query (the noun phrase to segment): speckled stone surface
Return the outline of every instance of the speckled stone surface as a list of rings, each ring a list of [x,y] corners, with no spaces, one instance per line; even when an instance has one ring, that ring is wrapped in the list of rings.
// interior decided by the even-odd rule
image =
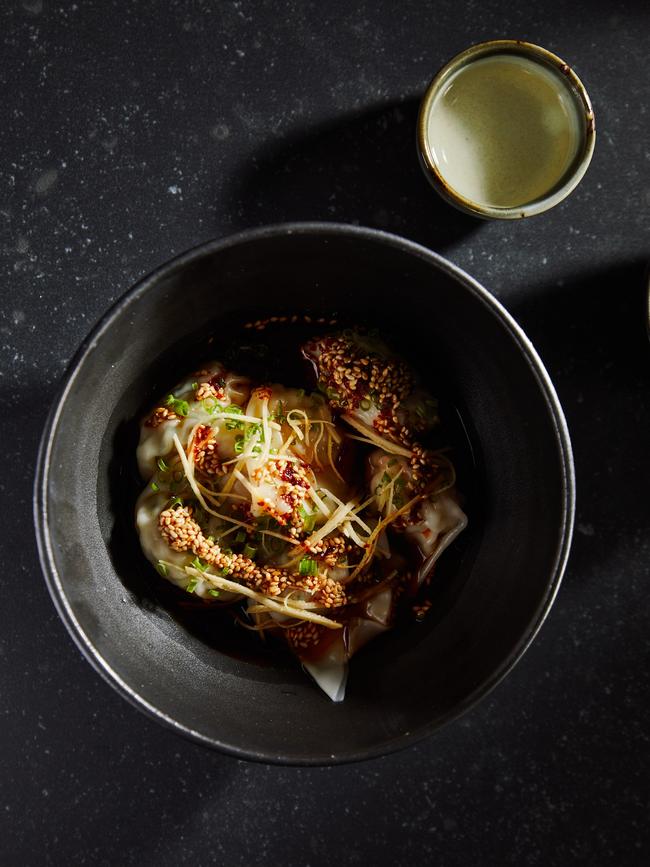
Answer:
[[[632,865],[649,863],[649,576],[648,435],[650,428],[650,348],[645,334],[643,284],[650,234],[650,127],[647,103],[650,11],[640,0],[613,4],[477,2],[229,2],[137,2],[24,0],[4,3],[0,12],[2,119],[0,126],[0,393],[2,404],[3,579],[0,588],[0,862],[4,865],[354,864],[419,865]],[[555,606],[538,639],[512,674],[480,706],[427,742],[385,759],[334,769],[286,769],[236,762],[182,740],[142,716],[114,693],[81,657],[56,615],[40,573],[32,531],[31,490],[38,437],[61,374],[93,322],[136,279],[173,255],[204,240],[263,223],[308,218],[344,220],[390,229],[441,251],[489,287],[523,323],[550,369],[566,411],[574,442],[578,488],[577,530],[570,565]],[[420,174],[413,145],[417,98],[442,62],[472,42],[498,35],[537,40],[573,64],[593,97],[598,129],[595,157],[584,182],[564,204],[543,216],[517,224],[479,223],[440,204]]]

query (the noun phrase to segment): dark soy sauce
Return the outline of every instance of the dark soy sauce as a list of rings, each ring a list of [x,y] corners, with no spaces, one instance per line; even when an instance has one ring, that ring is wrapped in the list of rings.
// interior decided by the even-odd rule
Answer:
[[[316,377],[312,364],[301,355],[300,347],[312,338],[355,327],[355,322],[337,320],[331,325],[332,316],[325,321],[302,315],[294,322],[269,322],[262,328],[247,328],[241,320],[220,321],[213,334],[206,340],[205,349],[195,366],[212,361],[221,361],[227,368],[250,377],[255,384],[276,383],[310,392],[316,389]],[[273,635],[261,635],[242,625],[246,618],[240,606],[205,602],[157,577],[152,567],[148,566],[156,599],[182,627],[206,645],[230,656],[260,665],[295,666],[296,660],[284,642]],[[460,410],[442,388],[444,380],[433,364],[433,377],[421,378],[423,384],[439,402],[440,425],[421,441],[430,448],[449,448],[448,455],[454,464],[457,475],[457,489],[471,528],[475,509],[475,491],[476,479],[474,451]],[[444,553],[434,567],[432,579],[412,597],[406,597],[398,612],[397,626],[415,627],[411,605],[429,598],[433,602],[425,621],[436,621],[450,605],[460,588],[455,581],[466,547],[466,530]],[[371,449],[350,440],[351,446],[344,458],[343,476],[352,483],[363,484],[366,458]],[[422,559],[418,551],[395,535],[390,542],[407,559],[410,569],[416,570]],[[410,359],[395,340],[385,343],[411,364]],[[178,370],[177,379],[181,379],[187,372]],[[163,389],[172,387],[173,383],[167,383]]]

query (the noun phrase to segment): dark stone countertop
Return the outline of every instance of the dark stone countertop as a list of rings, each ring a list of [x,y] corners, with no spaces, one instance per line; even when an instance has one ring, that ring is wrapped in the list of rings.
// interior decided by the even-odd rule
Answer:
[[[1,728],[0,771],[0,863],[12,865],[347,864],[540,865],[648,863],[648,655],[650,355],[645,329],[643,285],[650,226],[648,75],[650,12],[644,2],[515,4],[502,0],[381,3],[359,2],[138,2],[25,0],[3,4],[0,29],[3,118],[0,128],[1,220],[0,393],[3,405],[3,578],[0,594]],[[514,672],[480,706],[421,745],[384,759],[331,769],[284,769],[235,761],[186,742],[138,713],[106,685],[82,658],[55,613],[40,572],[32,531],[32,478],[39,435],[61,374],[91,325],[137,278],[189,246],[253,225],[310,218],[353,222],[390,229],[442,252],[493,290],[529,331],[556,384],[572,432],[577,466],[578,510],[573,552],[560,595],[540,635]],[[574,65],[595,103],[598,137],[593,163],[584,181],[564,204],[544,215],[518,223],[482,223],[461,217],[439,202],[420,174],[413,146],[416,103],[430,77],[445,60],[474,41],[513,35],[545,45]]]

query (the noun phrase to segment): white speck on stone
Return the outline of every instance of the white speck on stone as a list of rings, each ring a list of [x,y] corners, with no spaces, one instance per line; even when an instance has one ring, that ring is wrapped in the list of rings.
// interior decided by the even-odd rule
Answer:
[[[211,130],[210,134],[213,138],[217,140],[222,141],[226,139],[230,136],[230,131],[229,127],[225,124],[221,123],[214,126]]]
[[[40,175],[40,176],[36,181],[34,185],[34,189],[37,194],[42,195],[48,192],[56,183],[58,179],[58,171],[55,169],[49,169]]]
[[[173,195],[180,195],[182,191],[180,187],[177,185],[170,185],[167,189],[168,193],[172,194]]]
[[[24,322],[26,317],[25,318],[25,313],[21,310],[15,310],[12,314],[12,318],[14,325],[18,325]]]
[[[586,536],[591,537],[595,535],[595,530],[592,524],[588,523],[578,523],[577,528],[580,533]]]

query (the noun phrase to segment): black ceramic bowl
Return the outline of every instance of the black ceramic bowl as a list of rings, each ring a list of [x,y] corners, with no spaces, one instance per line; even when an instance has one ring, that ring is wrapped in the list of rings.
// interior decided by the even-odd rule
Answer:
[[[284,763],[332,763],[380,755],[417,741],[474,704],[512,668],[540,627],[555,596],[568,554],[574,513],[574,480],[570,443],[563,414],[547,374],[529,341],[501,305],[469,276],[439,256],[415,244],[378,231],[326,223],[270,227],[209,243],[173,260],[135,286],[107,313],[77,354],[43,435],[36,485],[36,526],[43,568],[58,611],[83,653],[112,686],[150,716],[197,740],[241,757]],[[140,485],[133,470],[138,418],[200,355],[218,357],[220,340],[235,321],[265,314],[306,310],[316,316],[336,312],[347,321],[373,322],[408,355],[463,420],[464,482],[470,525],[446,557],[434,590],[434,609],[422,624],[407,625],[373,642],[353,659],[345,702],[334,705],[294,663],[280,656],[277,665],[261,664],[255,656],[233,655],[208,642],[174,618],[157,593],[160,580],[140,554],[133,526],[133,504]]]

